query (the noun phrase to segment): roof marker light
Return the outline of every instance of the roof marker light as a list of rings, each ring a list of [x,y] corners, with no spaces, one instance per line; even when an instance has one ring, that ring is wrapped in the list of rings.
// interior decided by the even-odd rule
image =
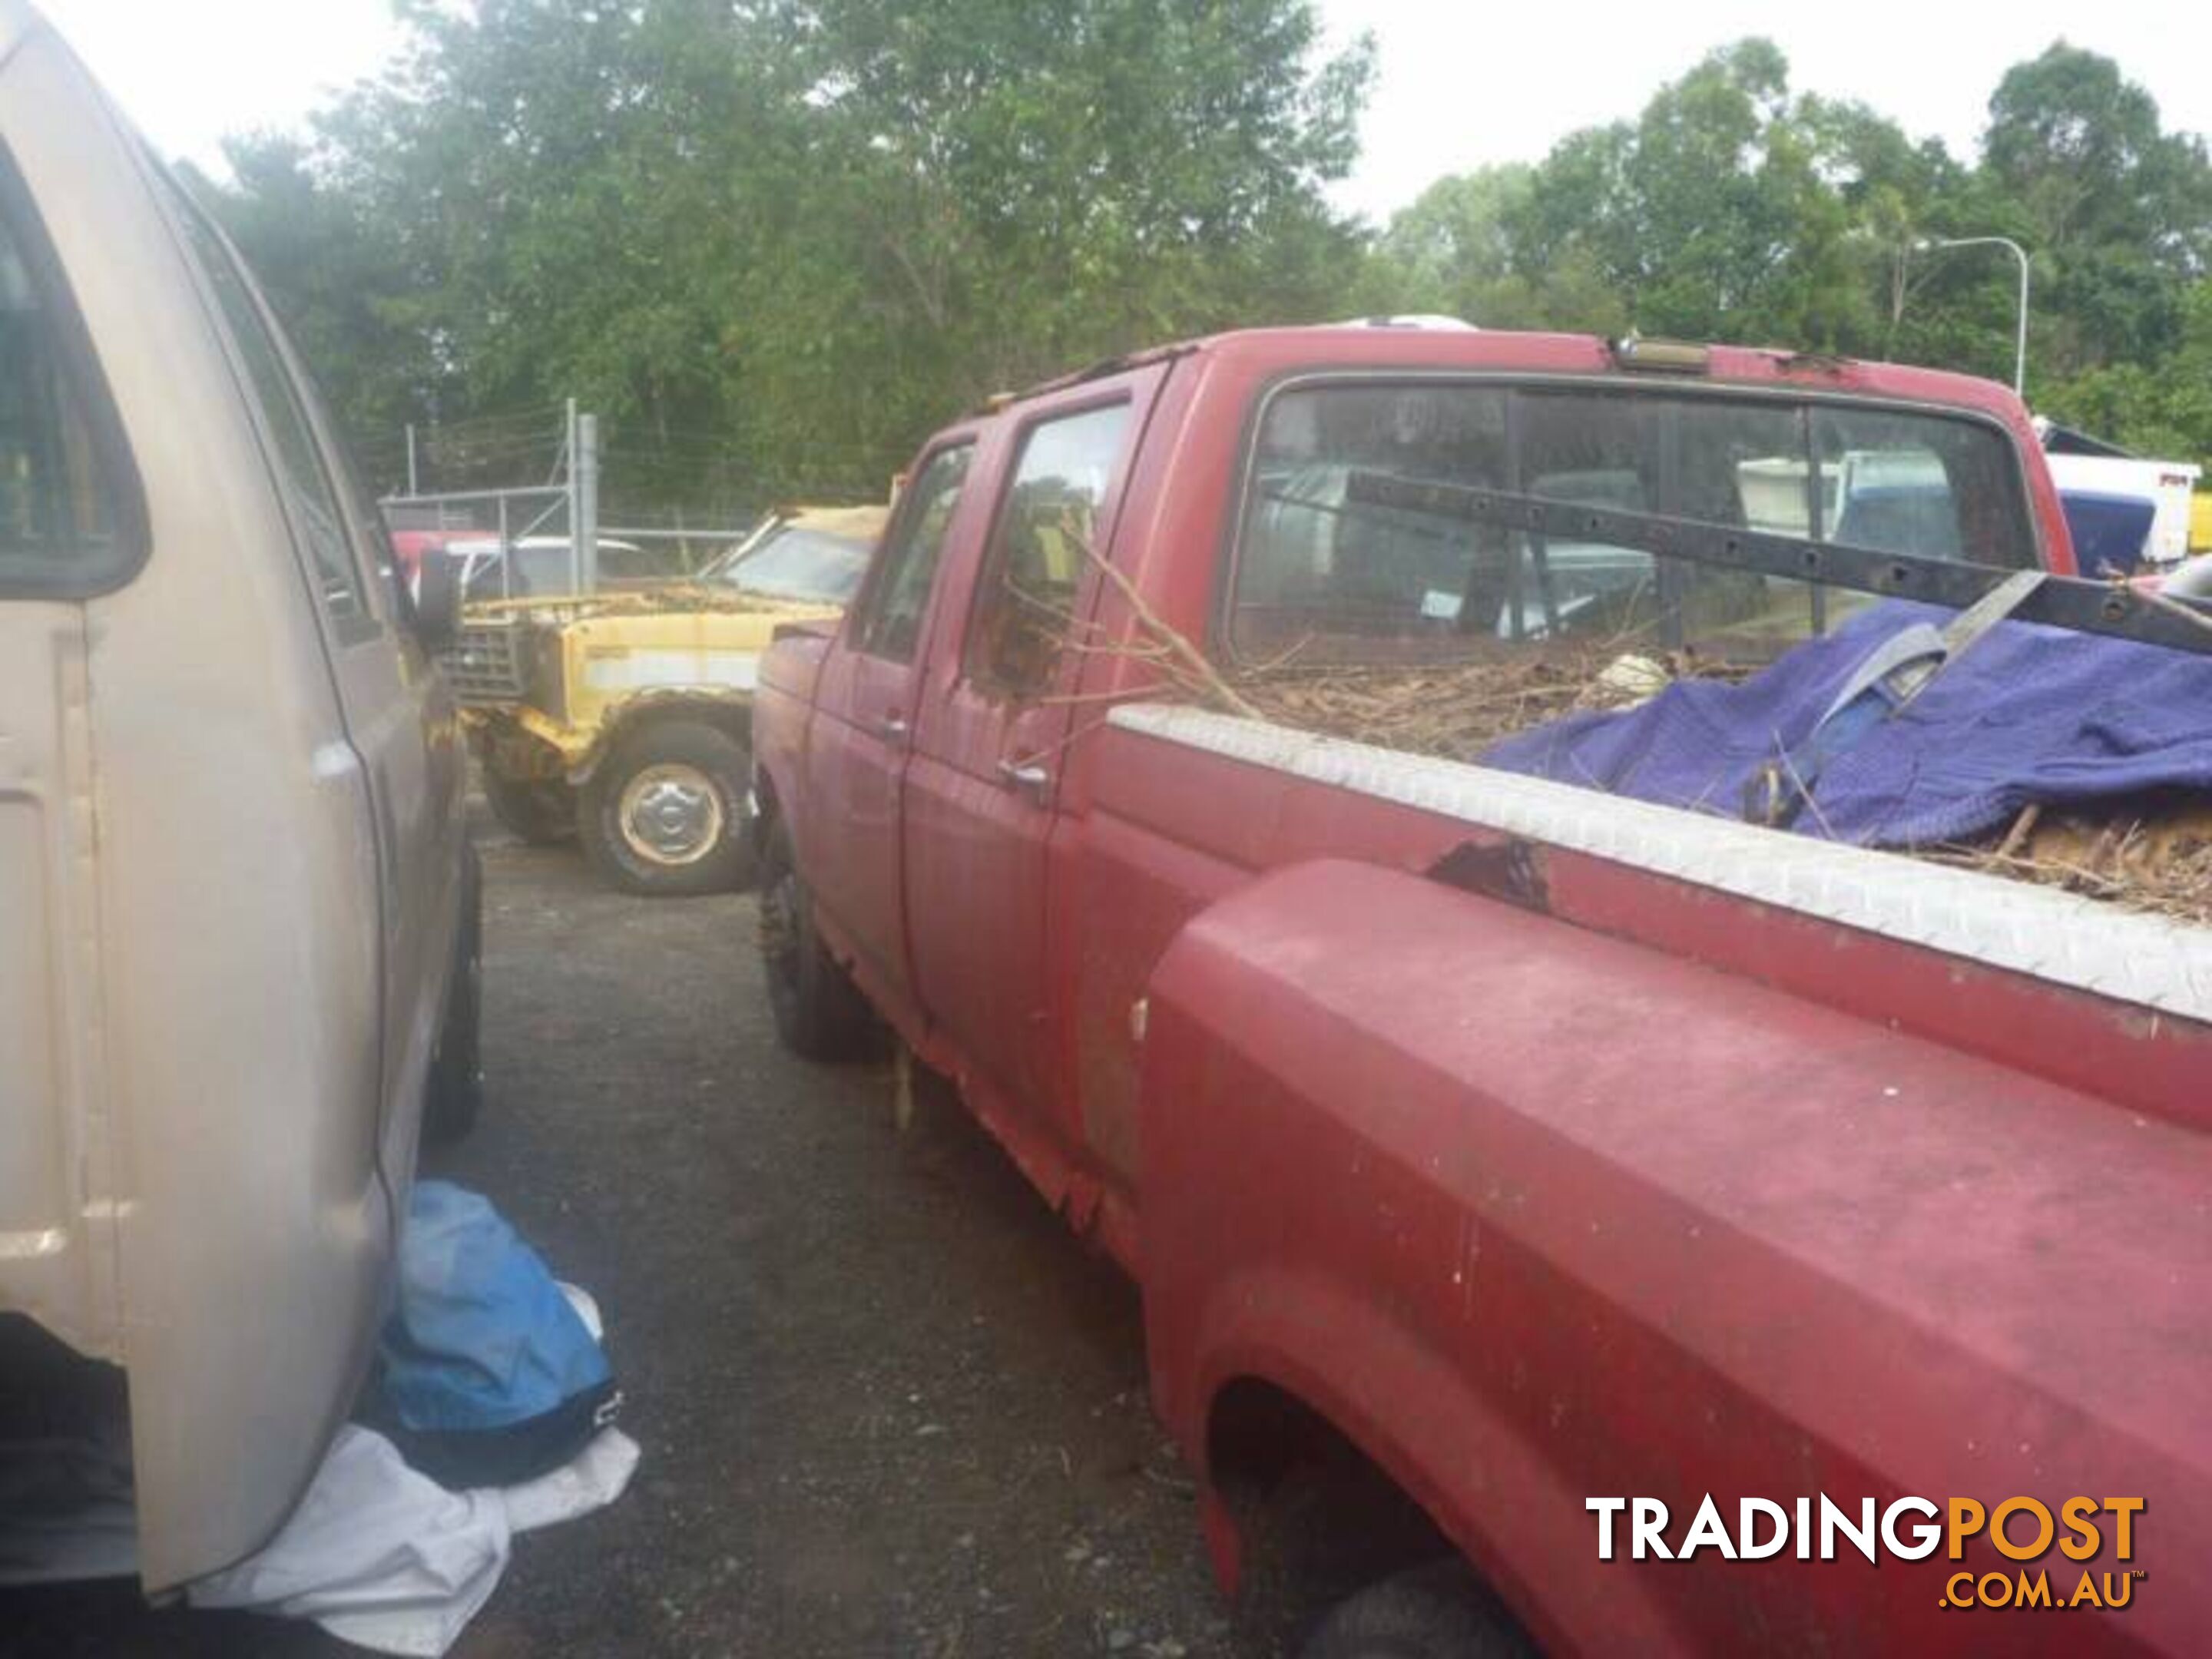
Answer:
[[[1632,334],[1612,343],[1611,352],[1617,364],[1622,368],[1661,373],[1701,374],[1708,372],[1711,366],[1711,348],[1705,344],[1655,338],[1645,338]]]

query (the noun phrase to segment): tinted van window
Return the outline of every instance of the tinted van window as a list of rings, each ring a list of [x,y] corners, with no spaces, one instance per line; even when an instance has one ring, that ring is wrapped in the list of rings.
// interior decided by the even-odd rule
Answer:
[[[137,553],[137,537],[126,526],[128,495],[112,453],[118,437],[104,451],[92,416],[105,407],[94,403],[88,357],[73,349],[78,325],[59,290],[59,276],[47,259],[24,191],[3,161],[0,161],[0,592],[92,592],[125,574]]]

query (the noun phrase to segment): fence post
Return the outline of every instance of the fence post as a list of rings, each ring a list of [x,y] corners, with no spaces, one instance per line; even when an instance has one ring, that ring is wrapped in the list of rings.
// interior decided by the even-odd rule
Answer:
[[[596,592],[599,585],[597,538],[599,478],[597,415],[586,412],[579,417],[577,469],[578,488],[575,544],[585,592]]]
[[[582,511],[576,401],[572,396],[565,400],[562,459],[564,463],[569,538],[569,592],[582,592],[581,537]]]

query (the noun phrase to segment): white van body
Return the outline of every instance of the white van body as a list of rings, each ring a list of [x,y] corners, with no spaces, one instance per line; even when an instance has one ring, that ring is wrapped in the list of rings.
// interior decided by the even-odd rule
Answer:
[[[2146,566],[2163,568],[2177,565],[2188,556],[2192,495],[2203,470],[2196,464],[2134,458],[2051,453],[2045,457],[2052,478],[2062,493],[2081,490],[2150,500],[2155,512],[2142,556]]]
[[[425,1088],[468,929],[462,747],[453,702],[403,613],[381,530],[295,360],[236,260],[27,5],[0,0],[0,1312],[28,1319],[128,1379],[143,1584],[155,1591],[234,1562],[261,1547],[286,1517],[349,1407],[372,1348],[413,1170]]]

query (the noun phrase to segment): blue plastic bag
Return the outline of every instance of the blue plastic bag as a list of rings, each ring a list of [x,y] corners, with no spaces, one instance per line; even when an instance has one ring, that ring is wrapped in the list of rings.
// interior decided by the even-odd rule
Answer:
[[[616,1397],[612,1374],[602,1348],[538,1255],[484,1197],[442,1181],[417,1182],[400,1247],[398,1302],[382,1334],[368,1420],[391,1435],[416,1468],[448,1485],[510,1484],[563,1464],[610,1418]]]

